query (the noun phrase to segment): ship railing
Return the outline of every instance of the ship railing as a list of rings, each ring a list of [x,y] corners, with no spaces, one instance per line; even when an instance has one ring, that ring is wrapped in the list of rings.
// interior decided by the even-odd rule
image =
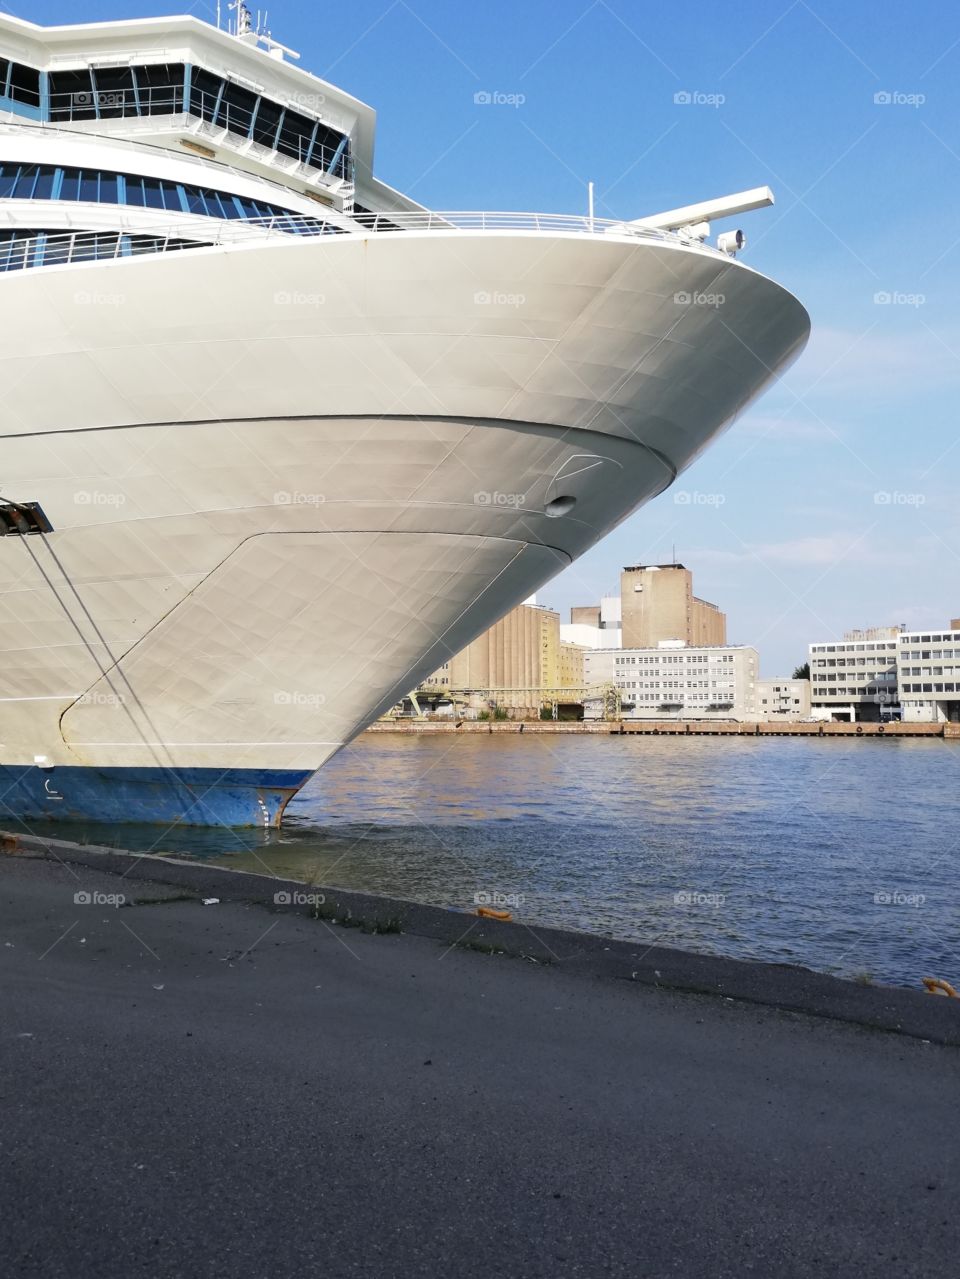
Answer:
[[[525,212],[439,212],[418,210],[398,212],[354,213],[333,219],[295,215],[281,215],[244,220],[250,225],[261,225],[265,231],[301,234],[336,233],[346,231],[356,234],[370,232],[379,233],[437,231],[527,232],[564,234],[621,235],[674,244],[679,242],[704,247],[700,240],[678,231],[670,231],[633,222],[579,215]]]
[[[231,245],[254,244],[297,236],[399,234],[414,232],[521,232],[606,235],[615,234],[662,242],[698,244],[679,233],[610,220],[569,215],[504,212],[439,213],[415,212],[323,216],[279,215],[223,221],[207,218],[165,223],[161,226],[131,225],[113,229],[52,231],[29,235],[13,228],[0,231],[0,272],[37,267]]]

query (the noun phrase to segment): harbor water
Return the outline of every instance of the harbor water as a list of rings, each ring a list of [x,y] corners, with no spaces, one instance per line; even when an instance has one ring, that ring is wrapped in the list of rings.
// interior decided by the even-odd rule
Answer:
[[[84,840],[211,859],[226,865],[469,910],[481,903],[499,906],[526,924],[570,927],[637,941],[770,962],[787,962],[857,979],[917,986],[922,976],[940,976],[960,985],[960,864],[956,820],[960,743],[931,739],[793,739],[508,735],[364,736],[333,759],[292,802],[280,831],[82,827]],[[79,839],[82,830],[63,826],[57,833]]]

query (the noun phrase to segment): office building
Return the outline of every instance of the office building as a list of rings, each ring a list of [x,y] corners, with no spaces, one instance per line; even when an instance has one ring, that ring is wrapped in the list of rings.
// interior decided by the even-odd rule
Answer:
[[[727,646],[687,645],[675,640],[667,640],[652,648],[588,650],[583,657],[587,686],[613,684],[619,690],[623,719],[646,719],[682,718],[751,721],[757,719],[756,684],[759,662],[757,650],[748,646]],[[600,697],[588,701],[587,716],[599,715]]]
[[[841,641],[814,643],[809,646],[811,717],[828,721],[851,722],[873,722],[899,716],[897,660],[899,628],[892,626],[849,631]]]
[[[949,629],[900,632],[897,639],[897,664],[902,719],[907,722],[960,722],[960,619],[954,619]]]
[[[811,682],[807,679],[780,678],[756,680],[756,703],[758,720],[763,721],[803,720],[811,718]]]

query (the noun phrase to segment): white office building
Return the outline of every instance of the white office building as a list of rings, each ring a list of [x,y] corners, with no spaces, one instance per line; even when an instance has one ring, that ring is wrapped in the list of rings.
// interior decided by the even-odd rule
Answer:
[[[814,643],[809,646],[811,705],[811,718],[841,722],[874,722],[899,716],[897,660],[899,629],[895,627],[880,627],[867,630],[847,632],[841,641]]]
[[[654,649],[599,649],[584,654],[585,681],[587,685],[615,685],[620,694],[623,719],[708,719],[750,721],[757,719],[756,685],[759,663],[758,650],[748,646],[686,646],[680,641],[664,641]],[[599,712],[600,698],[587,702],[587,717]]]
[[[955,629],[900,632],[897,643],[897,664],[903,720],[907,722],[960,722],[960,627]]]

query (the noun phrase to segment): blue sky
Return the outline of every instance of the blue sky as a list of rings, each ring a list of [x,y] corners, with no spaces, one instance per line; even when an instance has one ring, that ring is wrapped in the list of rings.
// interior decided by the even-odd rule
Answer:
[[[614,589],[621,564],[680,559],[695,571],[695,590],[728,611],[730,641],[757,644],[764,674],[784,674],[806,657],[806,645],[854,627],[885,624],[940,625],[960,612],[960,529],[955,487],[960,464],[960,318],[960,8],[941,2],[763,0],[642,6],[623,0],[490,0],[471,7],[433,0],[353,0],[349,5],[277,0],[269,8],[273,35],[303,53],[302,65],[369,102],[378,110],[377,175],[433,208],[583,211],[587,180],[597,184],[597,215],[626,218],[767,183],[777,194],[776,208],[746,216],[749,262],[796,292],[811,313],[814,335],[806,353],[784,378],[661,498],[640,512],[541,592],[541,600],[563,610]],[[9,11],[41,23],[153,16],[186,11],[211,19],[214,5],[173,0],[85,0],[84,6],[4,0]],[[473,95],[482,90],[523,97],[521,105],[477,106]],[[676,103],[682,92],[701,94],[713,103]]]

